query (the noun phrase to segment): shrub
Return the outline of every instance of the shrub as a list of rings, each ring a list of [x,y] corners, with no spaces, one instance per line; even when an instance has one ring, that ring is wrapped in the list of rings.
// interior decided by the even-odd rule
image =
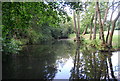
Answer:
[[[20,40],[16,40],[12,38],[12,39],[9,40],[11,41],[6,41],[8,40],[4,41],[3,39],[3,51],[2,49],[3,53],[9,54],[10,53],[14,53],[12,54],[18,53],[18,51],[22,49],[22,45],[21,47],[22,43]]]

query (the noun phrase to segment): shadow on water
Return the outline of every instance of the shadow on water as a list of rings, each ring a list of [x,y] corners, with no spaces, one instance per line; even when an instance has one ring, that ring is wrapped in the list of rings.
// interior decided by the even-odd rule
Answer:
[[[92,48],[80,45],[81,44],[77,43],[77,46],[74,59],[74,66],[71,70],[71,75],[69,79],[71,81],[84,80],[82,79],[89,81],[94,81],[92,80],[99,81],[117,81],[117,80],[114,74],[112,62],[111,60],[112,52],[108,51],[110,52],[100,52],[98,51],[94,48]]]
[[[96,79],[97,80],[104,80],[111,81],[111,78],[113,81],[117,81],[115,74],[114,76],[113,62],[111,58],[113,54],[112,52],[100,52],[93,48],[81,45],[82,44],[77,44],[67,41],[63,41],[45,42],[45,43],[38,45],[28,45],[24,47],[23,51],[20,52],[20,54],[3,55],[3,60],[2,65],[3,63],[2,70],[3,71],[2,73],[3,79],[46,79],[53,80],[64,79],[69,80],[71,81],[84,79],[89,81],[90,80]]]
[[[64,66],[65,62],[67,61],[70,56],[74,56],[71,54],[75,54],[71,52],[73,52],[74,44],[71,43],[66,41],[56,41],[54,42],[50,42],[44,43],[40,45],[27,45],[21,53],[16,55],[3,55],[3,72],[2,76],[3,74],[3,79],[51,79],[51,80],[55,77],[56,73],[60,72],[59,65],[62,66]]]

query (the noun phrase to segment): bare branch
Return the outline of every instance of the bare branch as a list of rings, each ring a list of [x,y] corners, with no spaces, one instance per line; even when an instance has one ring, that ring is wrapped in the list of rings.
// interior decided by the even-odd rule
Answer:
[[[118,5],[113,11],[111,15],[110,21],[112,21],[112,18],[113,14],[120,5],[118,3]]]

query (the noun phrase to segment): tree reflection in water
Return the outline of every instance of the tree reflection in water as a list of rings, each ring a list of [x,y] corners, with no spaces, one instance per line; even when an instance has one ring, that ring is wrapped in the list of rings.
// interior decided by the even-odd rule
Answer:
[[[66,41],[56,41],[52,42],[48,41],[50,42],[46,42],[39,45],[27,45],[24,49],[24,50],[19,53],[21,54],[15,54],[5,55],[3,54],[3,66],[2,72],[3,70],[2,77],[4,79],[38,79],[53,80],[58,72],[58,74],[61,72],[61,66],[63,69],[63,67],[68,59],[69,61],[69,56],[73,56],[74,52],[72,51],[76,51],[73,49],[75,48],[73,43]],[[62,78],[63,78],[62,76],[58,75]],[[64,73],[66,71],[64,70],[63,70]],[[69,76],[63,75],[67,77]],[[58,79],[57,77],[56,79]]]
[[[96,51],[96,49],[90,47],[82,46],[78,43],[79,44],[75,45],[73,43],[66,41],[58,41],[50,43],[46,43],[39,45],[30,45],[26,46],[24,50],[19,54],[17,55],[13,55],[3,56],[3,79],[39,79],[52,80],[57,79],[55,80],[62,79],[67,79],[74,80],[83,79],[87,80],[96,79],[102,80],[100,79],[112,79],[115,81],[116,79],[114,75],[113,66],[111,62],[111,58],[112,54],[111,52],[104,52],[106,53]],[[74,67],[69,64],[72,64],[73,60],[73,59],[71,58],[74,58]],[[71,69],[71,73],[69,73],[70,69]],[[75,50],[75,46],[77,46],[76,48]],[[70,58],[71,60],[68,59]],[[70,74],[72,75],[69,75]]]
[[[105,80],[110,81],[112,78],[112,81],[117,81],[116,77],[115,79],[112,63],[111,60],[112,52],[108,51],[110,52],[100,52],[95,50],[97,49],[93,48],[84,46],[82,46],[78,43],[77,42],[76,54],[75,52],[74,66],[71,70],[71,75],[69,79],[72,81],[77,80],[85,79],[86,80]]]

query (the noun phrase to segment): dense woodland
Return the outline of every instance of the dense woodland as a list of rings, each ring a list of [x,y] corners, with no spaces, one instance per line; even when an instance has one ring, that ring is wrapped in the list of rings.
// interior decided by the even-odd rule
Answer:
[[[68,39],[70,35],[75,33],[76,37],[74,40],[75,42],[79,42],[81,43],[85,41],[84,35],[89,34],[89,40],[92,40],[91,44],[92,46],[96,46],[97,45],[92,42],[96,42],[97,39],[101,40],[99,45],[104,47],[105,48],[112,48],[112,42],[114,31],[115,29],[119,29],[120,22],[119,21],[120,11],[119,6],[120,8],[120,2],[116,2],[114,1],[112,2],[2,2],[2,37],[3,53],[9,54],[14,53],[18,53],[18,51],[22,50],[22,49],[24,45],[33,44],[39,44],[45,41],[55,40],[64,39]],[[68,12],[64,9],[69,6],[70,13],[68,15]],[[107,31],[107,35],[105,36],[103,31]],[[116,13],[116,15],[114,19],[113,18],[114,13]],[[99,34],[98,39],[97,38],[96,34]]]

